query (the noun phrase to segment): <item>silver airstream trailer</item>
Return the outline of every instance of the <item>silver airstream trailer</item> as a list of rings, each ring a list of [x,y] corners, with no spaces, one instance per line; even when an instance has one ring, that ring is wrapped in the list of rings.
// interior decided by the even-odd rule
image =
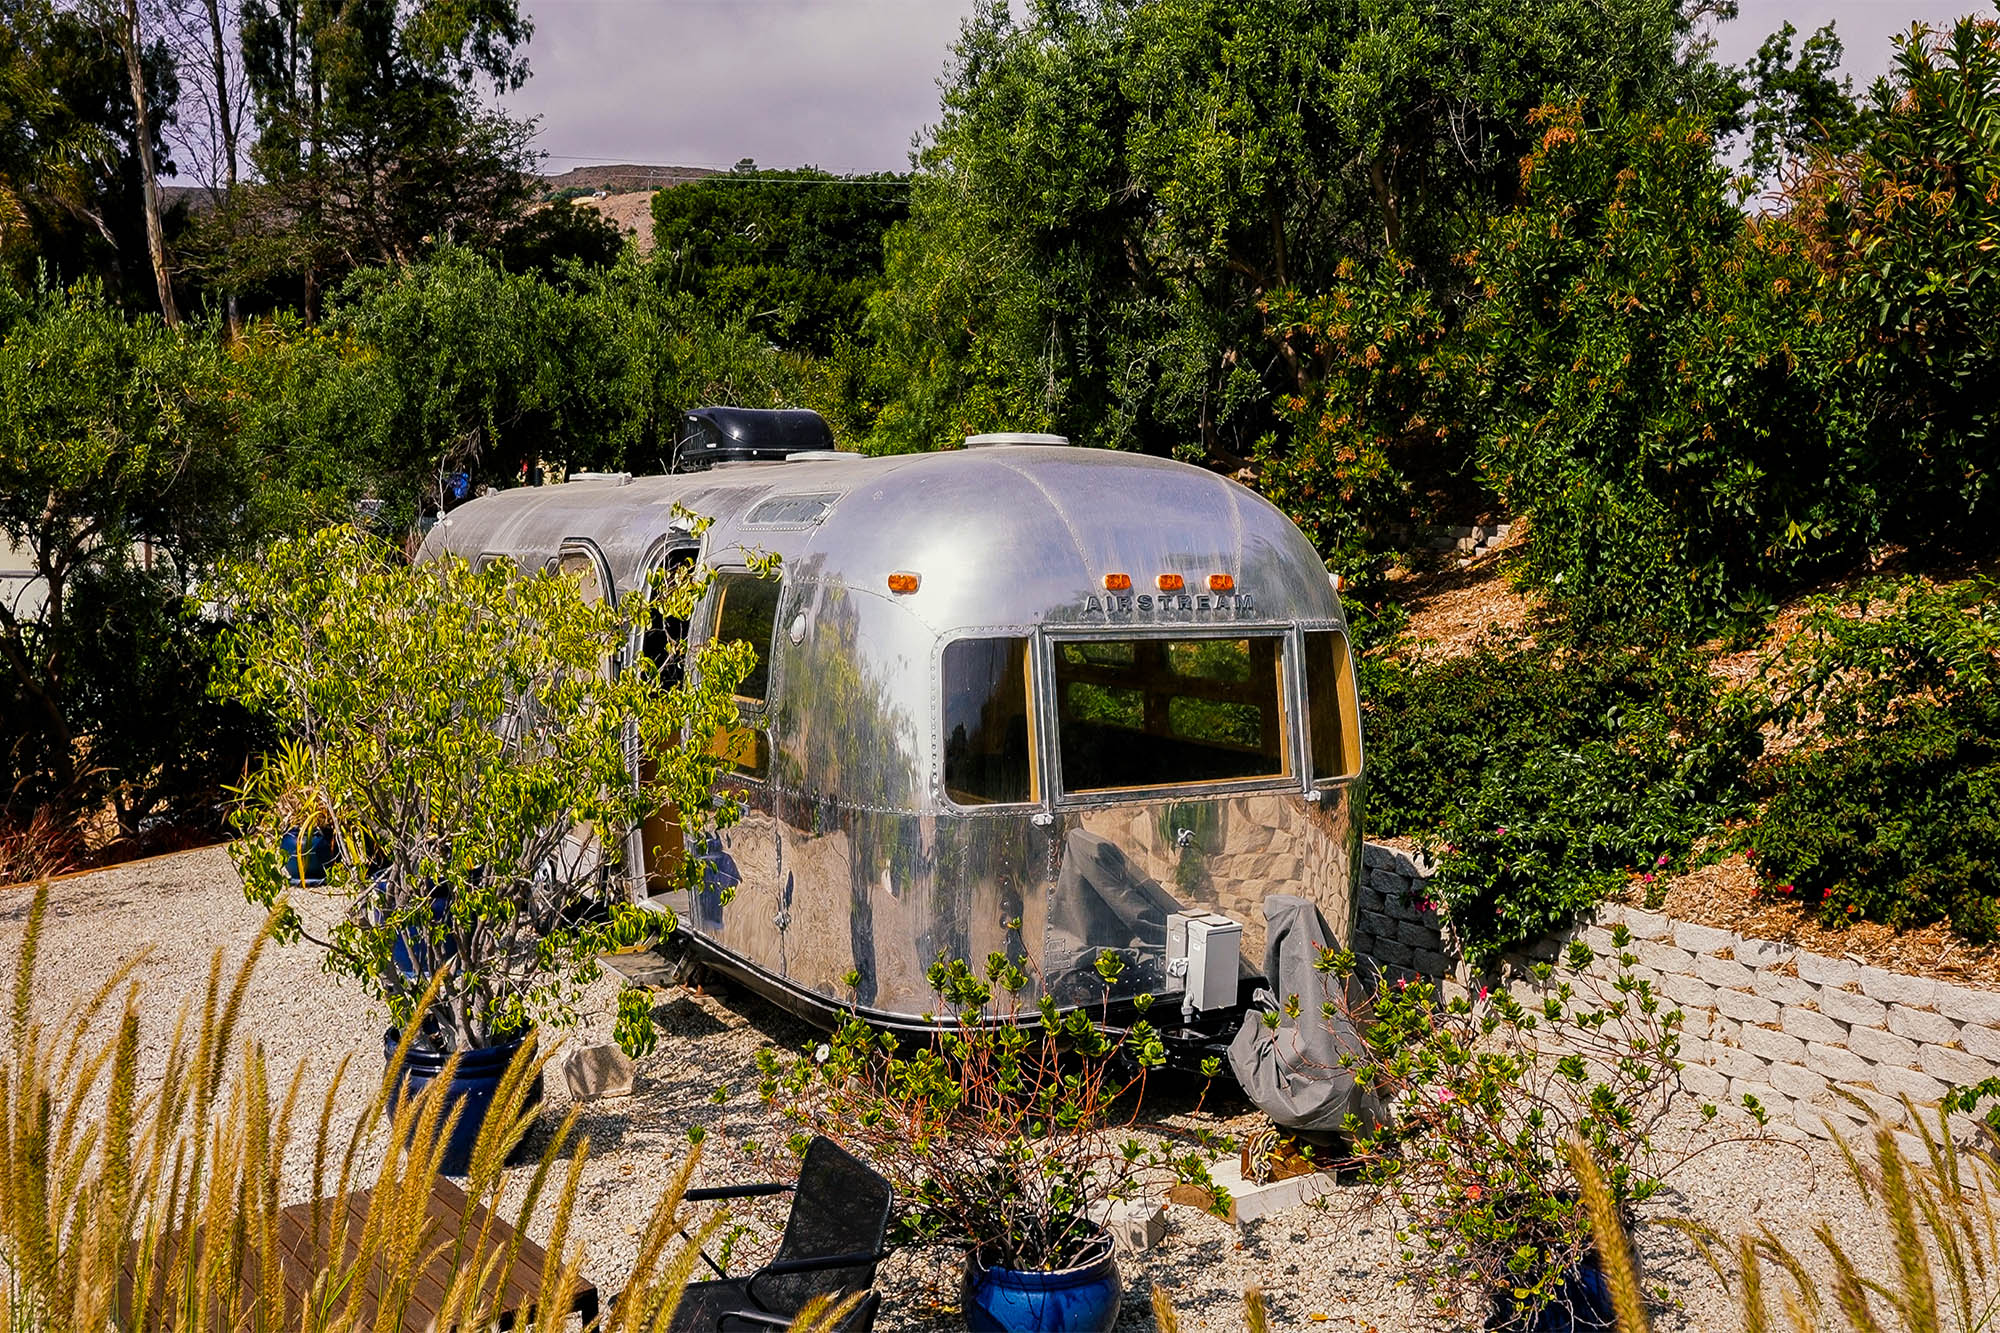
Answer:
[[[674,906],[698,958],[796,1011],[824,1020],[848,1004],[884,1026],[916,1025],[937,1003],[924,974],[935,959],[1011,954],[1063,1005],[1103,1002],[1096,960],[1109,949],[1125,960],[1113,1012],[1142,992],[1158,999],[1147,1015],[1174,1042],[1204,1044],[1233,1024],[1263,965],[1266,894],[1307,897],[1345,939],[1354,924],[1362,761],[1352,664],[1337,589],[1308,541],[1275,507],[1238,484],[1184,463],[1065,445],[1058,437],[976,437],[954,451],[875,458],[833,453],[831,437],[789,420],[776,447],[756,443],[766,415],[708,409],[689,433],[706,466],[657,477],[604,476],[496,493],[461,506],[429,534],[426,551],[568,568],[608,596],[677,561],[701,560],[719,572],[685,634],[752,641],[761,664],[740,689],[741,735],[726,782],[748,813],[704,855],[710,888],[688,903],[655,898],[657,856],[680,854],[669,823],[634,831],[624,863],[636,901]],[[780,579],[757,578],[746,560],[765,551],[780,556]],[[713,519],[698,540],[681,510]]]

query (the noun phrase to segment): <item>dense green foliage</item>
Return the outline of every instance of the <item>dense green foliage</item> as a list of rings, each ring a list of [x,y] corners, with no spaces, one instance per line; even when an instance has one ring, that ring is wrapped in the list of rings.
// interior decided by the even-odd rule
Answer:
[[[1991,582],[1975,581],[1941,588],[1911,580],[1865,587],[1852,602],[1830,599],[1818,602],[1784,664],[1789,716],[1794,723],[1813,723],[1818,736],[1763,774],[1770,799],[1754,831],[1756,864],[1766,893],[1811,905],[1827,925],[1866,919],[1900,927],[1942,920],[1973,941],[2000,939],[2000,692],[2000,598]]]
[[[1494,223],[1471,265],[1485,293],[1473,332],[1481,472],[1514,510],[1533,516],[1524,573],[1592,621],[1631,619],[1632,610],[1696,626],[1867,548],[1879,499],[1867,471],[1852,369],[1859,332],[1826,314],[1826,283],[1795,229],[1782,220],[1748,221],[1736,207],[1706,131],[1695,119],[1621,116],[1595,124],[1574,108],[1541,113],[1542,138],[1522,166],[1527,193],[1522,205]]]
[[[1749,697],[1724,691],[1694,653],[1672,648],[1560,638],[1543,642],[1486,641],[1471,656],[1410,664],[1376,661],[1364,675],[1364,721],[1370,746],[1369,828],[1417,834],[1439,865],[1428,884],[1468,959],[1484,965],[1518,942],[1561,927],[1612,892],[1686,868],[1695,843],[1742,800],[1739,783],[1746,762],[1758,749],[1760,711]]]
[[[1053,427],[1090,442],[1217,460],[1245,459],[1274,424],[1273,395],[1306,389],[1308,376],[1264,314],[1268,301],[1323,291],[1344,264],[1410,261],[1431,288],[1462,287],[1450,260],[1482,218],[1512,198],[1530,110],[1549,98],[1615,98],[1633,106],[1734,107],[1738,95],[1698,45],[1683,56],[1687,21],[1673,0],[1634,0],[1613,10],[1567,0],[1459,5],[1446,12],[1391,0],[1338,9],[1299,0],[1150,0],[1149,4],[1038,0],[1019,17],[1003,4],[983,4],[965,29],[945,92],[944,118],[924,150],[907,223],[890,240],[890,286],[876,312],[879,338],[910,378],[883,415],[884,445],[921,448],[974,427]]]
[[[178,630],[142,644],[114,647],[123,633],[181,625],[193,581],[224,551],[253,487],[253,470],[239,450],[232,366],[215,340],[179,337],[149,317],[129,321],[99,291],[43,292],[25,301],[0,292],[0,530],[39,577],[40,607],[0,599],[0,658],[9,706],[0,717],[0,772],[11,800],[68,811],[92,809],[115,794],[127,834],[164,794],[155,788],[182,761],[171,753],[184,741],[192,763],[200,743],[176,729],[196,724],[203,656]],[[152,738],[123,736],[169,690],[160,676],[191,671],[190,707],[139,724],[159,728]],[[112,671],[121,660],[133,670],[122,681]]]
[[[907,179],[890,173],[840,177],[813,170],[770,171],[746,161],[731,171],[655,193],[652,210],[657,262],[669,284],[694,296],[700,309],[719,323],[742,317],[753,332],[786,349],[824,356],[858,337],[868,301],[882,285],[884,233],[908,214]]]
[[[598,955],[673,929],[630,902],[619,871],[625,831],[661,809],[675,808],[691,840],[733,823],[739,808],[709,794],[722,763],[709,738],[736,719],[731,694],[754,660],[746,643],[709,644],[671,686],[648,658],[613,673],[603,667],[625,647],[633,623],[689,614],[701,588],[691,580],[633,589],[614,604],[585,598],[573,575],[443,559],[414,564],[349,528],[329,528],[308,538],[286,539],[226,569],[221,592],[237,616],[220,689],[273,719],[287,743],[246,782],[238,815],[243,838],[231,847],[250,900],[272,910],[281,943],[310,934],[330,969],[357,978],[405,1032],[428,999],[429,1019],[415,1040],[425,1050],[462,1051],[493,1046],[541,1022],[565,1022],[578,989],[597,975]],[[340,909],[329,928],[307,923],[295,905],[279,838],[299,828],[331,830],[340,855],[327,870],[325,891]],[[700,884],[701,861],[684,856],[676,866],[683,890]],[[646,781],[633,780],[632,746],[648,757]]]

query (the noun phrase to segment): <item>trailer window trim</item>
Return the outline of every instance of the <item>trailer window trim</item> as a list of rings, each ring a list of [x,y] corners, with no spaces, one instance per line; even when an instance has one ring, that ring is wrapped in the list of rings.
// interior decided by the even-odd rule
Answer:
[[[1302,628],[1301,677],[1304,695],[1302,710],[1313,786],[1321,787],[1358,778],[1364,763],[1357,686],[1349,637],[1341,630],[1327,625]]]
[[[737,725],[719,730],[710,742],[709,753],[728,764],[728,776],[740,780],[761,782],[769,778],[770,746],[767,724],[772,693],[776,682],[776,649],[785,585],[781,577],[761,574],[744,567],[717,568],[712,609],[707,618],[706,643],[747,642],[758,652],[758,661],[745,683],[756,680],[763,687],[760,694],[733,693],[738,715]],[[725,637],[725,620],[731,608],[730,592],[743,587],[769,588],[769,635],[761,644],[753,637],[741,634]],[[749,629],[754,636],[757,611],[753,611]]]
[[[1036,685],[1035,643],[1033,634],[1017,629],[1011,631],[962,633],[941,643],[938,650],[939,726],[940,734],[938,782],[946,805],[963,812],[1018,811],[1025,807],[1039,807],[1043,802],[1042,726],[1038,713],[1041,697]],[[1026,770],[1026,794],[987,798],[966,785],[953,786],[953,727],[954,650],[977,644],[1017,645],[1021,660],[1018,674],[1010,666],[990,677],[989,690],[1017,683],[1025,751],[1021,758]],[[988,693],[986,704],[996,701],[997,694]]]
[[[1289,788],[1299,783],[1298,725],[1294,715],[1298,691],[1293,683],[1296,648],[1287,626],[1249,627],[1186,624],[1143,628],[1120,626],[1113,631],[1046,635],[1049,749],[1053,762],[1053,787],[1058,804],[1085,805],[1111,798],[1124,799],[1156,793],[1183,793],[1191,789],[1233,792]],[[1064,670],[1064,651],[1083,645],[1189,644],[1233,641],[1272,643],[1269,690],[1257,703],[1271,708],[1270,726],[1276,734],[1261,734],[1258,746],[1241,748],[1270,762],[1271,771],[1235,776],[1200,776],[1125,784],[1078,786],[1074,762],[1065,763],[1064,712],[1068,687],[1078,683],[1079,675],[1090,676],[1121,665],[1114,660],[1099,664],[1075,664]],[[1164,729],[1131,728],[1131,732],[1220,749],[1217,743],[1175,733],[1171,706],[1185,697],[1230,702],[1227,689],[1199,673],[1184,671],[1163,659],[1164,674],[1182,683],[1183,689],[1153,692],[1163,696]],[[1146,696],[1140,703],[1149,709],[1156,701]],[[1082,682],[1109,686],[1110,676],[1101,681]]]

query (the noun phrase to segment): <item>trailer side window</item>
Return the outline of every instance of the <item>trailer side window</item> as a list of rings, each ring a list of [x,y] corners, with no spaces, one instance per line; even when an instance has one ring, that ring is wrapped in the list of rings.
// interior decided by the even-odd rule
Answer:
[[[767,700],[774,629],[781,587],[778,580],[745,573],[720,574],[714,639],[717,643],[748,642],[758,656],[755,665],[735,690],[736,698],[760,705]]]
[[[1310,741],[1314,779],[1321,780],[1352,776],[1359,771],[1361,760],[1358,708],[1348,645],[1345,636],[1333,631],[1310,631],[1304,634],[1305,654],[1304,659]]]
[[[1063,788],[1070,793],[1281,777],[1289,770],[1282,684],[1283,641],[1275,636],[1065,642],[1056,645],[1055,678],[1058,700],[1058,736]]]
[[[1031,802],[1038,799],[1033,762],[1033,726],[1028,704],[1029,639],[1023,638],[960,639],[945,646],[942,663],[944,711],[944,780],[948,798],[960,805]]]

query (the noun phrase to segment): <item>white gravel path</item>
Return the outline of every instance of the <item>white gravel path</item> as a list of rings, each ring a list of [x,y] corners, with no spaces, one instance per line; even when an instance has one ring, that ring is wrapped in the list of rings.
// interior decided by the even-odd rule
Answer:
[[[803,1024],[739,989],[713,987],[662,996],[660,1048],[640,1063],[636,1095],[587,1107],[580,1123],[593,1148],[576,1220],[591,1277],[614,1292],[629,1269],[639,1228],[697,1124],[717,1142],[773,1135],[773,1119],[756,1099],[754,1058],[761,1048],[798,1051],[813,1034]],[[1306,1209],[1235,1229],[1191,1209],[1175,1207],[1166,1242],[1123,1263],[1129,1290],[1120,1332],[1155,1328],[1145,1295],[1155,1281],[1171,1292],[1188,1329],[1242,1330],[1241,1291],[1252,1283],[1265,1288],[1275,1329],[1435,1329],[1394,1277],[1392,1219],[1348,1220]],[[260,927],[261,912],[244,902],[234,870],[221,849],[206,849],[57,882],[38,970],[37,1011],[48,1017],[95,989],[132,951],[151,946],[137,973],[147,1001],[149,1070],[157,1070],[177,1005],[198,1006],[213,950],[223,947],[233,965]],[[1807,1255],[1812,1221],[1834,1217],[1867,1272],[1886,1252],[1834,1149],[1812,1142],[1732,1144],[1701,1157],[1677,1175],[1669,1209],[1729,1234],[1762,1224]],[[354,1056],[343,1103],[356,1114],[379,1076],[384,1015],[352,982],[325,974],[309,945],[268,949],[247,1001],[245,1033],[263,1041],[278,1079],[305,1060],[307,1096],[316,1102],[341,1055]],[[1661,1328],[1717,1331],[1739,1327],[1730,1298],[1683,1235],[1654,1225],[1640,1235],[1650,1278],[1668,1284],[1673,1302],[1658,1321]],[[885,1332],[956,1329],[956,1258],[933,1250],[899,1254],[884,1267]],[[0,978],[10,988],[30,893],[0,892]],[[566,1039],[606,1040],[618,980],[607,975],[587,996],[585,1030]],[[1212,1128],[1251,1123],[1240,1098],[1212,1096],[1200,1119]],[[740,1157],[711,1149],[699,1184],[746,1178]],[[782,1203],[760,1209],[764,1233],[738,1247],[738,1267],[766,1252]],[[550,1075],[545,1104],[551,1117],[568,1108],[559,1075]],[[1190,1125],[1185,1098],[1169,1092],[1161,1100],[1171,1122]]]

